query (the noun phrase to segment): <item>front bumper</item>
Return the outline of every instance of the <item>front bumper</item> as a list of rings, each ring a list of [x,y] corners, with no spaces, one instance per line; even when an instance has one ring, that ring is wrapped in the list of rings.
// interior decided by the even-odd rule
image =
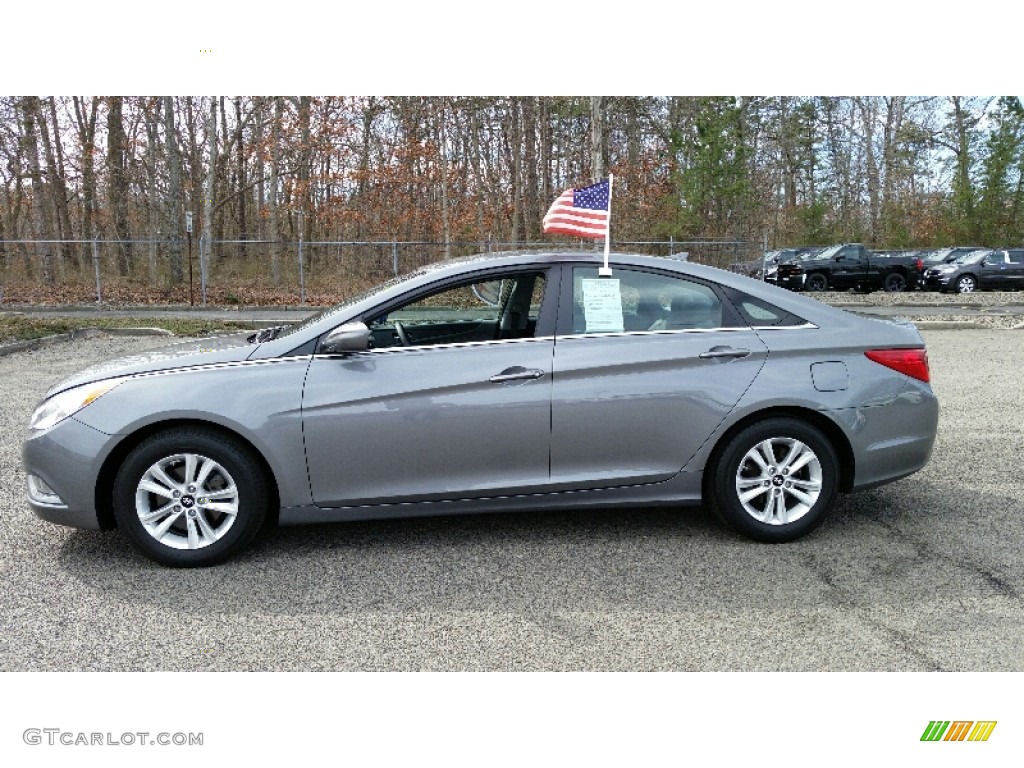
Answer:
[[[102,528],[96,509],[96,483],[100,468],[114,443],[113,437],[69,417],[48,430],[30,434],[23,443],[22,452],[23,466],[26,474],[42,481],[56,496],[41,498],[37,493],[28,493],[28,505],[37,516],[51,523],[85,529],[98,529]]]
[[[924,278],[924,288],[931,290],[943,290],[949,287],[953,280],[954,273],[936,273],[934,274],[926,274]]]

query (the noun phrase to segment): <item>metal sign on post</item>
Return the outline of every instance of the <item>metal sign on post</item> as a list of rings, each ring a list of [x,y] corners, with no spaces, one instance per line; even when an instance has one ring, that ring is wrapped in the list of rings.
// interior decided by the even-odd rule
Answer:
[[[185,212],[186,220],[186,227],[188,246],[189,285],[190,287],[190,306],[194,306],[194,284],[193,277],[192,246],[193,218],[192,212]]]
[[[207,232],[204,231],[199,238],[199,255],[200,277],[202,303],[205,307],[207,303],[206,291],[207,289],[207,273],[209,258],[210,241]]]
[[[95,274],[96,294],[96,303],[102,303],[101,283],[99,261],[98,241],[99,242],[98,236],[94,236],[92,243],[92,256]]]

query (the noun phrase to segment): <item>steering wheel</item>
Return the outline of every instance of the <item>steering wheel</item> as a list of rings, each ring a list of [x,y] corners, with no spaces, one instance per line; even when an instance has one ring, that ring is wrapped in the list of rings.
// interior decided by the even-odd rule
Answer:
[[[403,324],[399,321],[393,321],[393,327],[402,345],[407,347],[412,345]]]

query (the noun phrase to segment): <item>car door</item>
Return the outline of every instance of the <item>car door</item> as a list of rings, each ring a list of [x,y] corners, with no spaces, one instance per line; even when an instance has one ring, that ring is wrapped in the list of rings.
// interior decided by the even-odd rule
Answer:
[[[977,268],[978,280],[978,287],[987,290],[1008,290],[1012,284],[1010,267],[1005,251],[997,250],[987,254]]]
[[[363,314],[373,339],[373,348],[347,355],[314,354],[305,383],[302,408],[305,445],[311,490],[316,505],[331,507],[454,498],[484,497],[543,488],[549,481],[550,404],[554,314],[558,291],[542,270],[489,275],[430,289]]]
[[[848,288],[856,285],[868,277],[867,267],[867,261],[863,254],[863,249],[856,246],[844,246],[834,258],[832,265],[832,284],[837,288]]]
[[[665,273],[616,268],[612,278],[599,278],[594,267],[574,265],[562,280],[562,296],[555,353],[552,401],[551,480],[560,488],[591,488],[644,483],[668,479],[682,468],[730,412],[764,364],[768,350],[754,331],[730,320],[731,313],[718,292],[708,284]]]
[[[1007,289],[1012,290],[1024,290],[1024,249],[1010,249],[1006,251],[1008,261],[1007,268]]]

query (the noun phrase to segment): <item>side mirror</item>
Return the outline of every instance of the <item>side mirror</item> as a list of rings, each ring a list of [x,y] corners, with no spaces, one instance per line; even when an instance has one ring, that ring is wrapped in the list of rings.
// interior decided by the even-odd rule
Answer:
[[[347,353],[367,351],[371,331],[367,325],[359,320],[341,325],[329,332],[320,343],[320,353]]]

